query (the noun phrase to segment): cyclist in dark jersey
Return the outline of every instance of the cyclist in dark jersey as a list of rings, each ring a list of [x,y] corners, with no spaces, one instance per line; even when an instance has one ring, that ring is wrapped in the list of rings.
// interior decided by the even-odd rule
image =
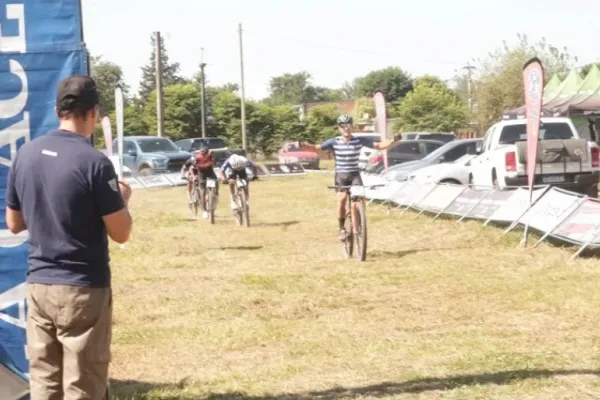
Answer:
[[[189,169],[188,188],[188,199],[191,199],[191,192],[194,179],[197,177],[200,183],[200,195],[203,211],[204,209],[203,218],[208,218],[208,214],[206,208],[206,200],[205,196],[206,182],[207,179],[212,179],[216,181],[215,194],[216,194],[215,205],[218,204],[219,186],[218,179],[214,171],[214,163],[208,148],[204,147],[188,160],[186,162],[182,168],[182,177]]]
[[[359,140],[352,135],[352,130],[353,122],[352,117],[345,115],[341,115],[337,121],[338,126],[341,136],[329,139],[319,145],[303,143],[299,143],[299,148],[310,150],[333,150],[335,159],[335,171],[334,186],[361,186],[363,185],[360,173],[359,164],[359,158],[360,152],[363,146]],[[346,211],[346,205],[349,189],[337,189],[338,195],[338,217],[340,233],[340,239],[344,241],[347,236],[344,226]],[[401,135],[397,135],[392,139],[374,143],[374,148],[378,150],[385,150],[401,138]],[[353,216],[353,221],[357,221],[354,206],[352,210]],[[352,228],[356,230],[356,225]]]

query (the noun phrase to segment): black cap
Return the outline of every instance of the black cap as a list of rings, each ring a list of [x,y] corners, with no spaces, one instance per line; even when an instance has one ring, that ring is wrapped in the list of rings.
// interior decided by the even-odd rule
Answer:
[[[62,112],[68,112],[73,111],[86,112],[99,104],[99,96],[95,82],[91,77],[85,76],[70,76],[60,81],[57,87],[57,94],[56,105],[58,110]]]

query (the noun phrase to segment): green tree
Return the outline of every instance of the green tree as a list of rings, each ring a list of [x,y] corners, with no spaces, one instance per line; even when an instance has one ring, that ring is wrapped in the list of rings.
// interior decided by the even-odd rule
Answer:
[[[316,143],[334,136],[338,135],[337,126],[337,118],[339,115],[336,105],[319,105],[313,107],[308,111],[307,126],[306,132],[299,139],[311,142]]]
[[[130,87],[125,84],[123,72],[120,66],[112,62],[102,60],[102,56],[91,57],[91,77],[95,80],[100,97],[100,109],[101,115],[109,115],[115,108],[115,89],[120,86],[126,98]]]
[[[240,99],[235,93],[228,91],[221,91],[214,96],[212,100],[212,107],[211,111],[213,120],[211,128],[211,135],[220,137],[227,141],[230,146],[241,147],[242,143],[241,138],[241,106]]]
[[[388,102],[394,102],[403,98],[406,94],[412,90],[413,86],[412,80],[409,74],[397,67],[389,67],[384,69],[373,71],[362,77],[358,78],[354,81],[355,95],[362,97],[372,97],[375,91],[382,91]]]
[[[293,105],[308,102],[331,101],[338,101],[344,99],[344,92],[340,89],[333,89],[317,86],[313,86],[311,83],[312,76],[308,73],[304,71],[297,73],[287,73],[283,75],[270,78],[270,96],[264,101],[270,105]]]
[[[144,109],[144,103],[139,99],[134,97],[128,100],[123,112],[123,126],[124,136],[146,135],[150,132],[149,127],[145,120]],[[116,121],[116,113],[114,110],[110,115],[111,127],[114,138],[117,134]],[[156,118],[154,118],[155,124],[156,122]]]
[[[184,138],[195,137],[201,135],[201,96],[200,92],[194,84],[174,84],[164,88],[164,135],[174,140],[178,140]],[[144,111],[144,122],[151,134],[157,134],[156,105],[156,92],[152,90],[145,104]]]
[[[443,82],[438,82],[434,79],[427,78],[417,82],[413,91],[406,95],[399,107],[400,126],[403,130],[449,132],[467,126],[468,122],[468,112],[467,108]]]
[[[548,44],[544,39],[531,45],[526,35],[518,34],[518,43],[514,46],[509,46],[506,42],[499,48],[489,54],[484,60],[480,62],[477,68],[478,79],[474,82],[473,95],[476,106],[474,113],[477,122],[485,129],[500,118],[505,110],[515,108],[524,104],[524,88],[522,70],[524,63],[533,56],[540,58],[543,64],[546,76],[549,77],[556,73],[564,77],[577,61],[576,57],[571,57],[566,48],[560,49]]]
[[[145,101],[151,92],[156,89],[155,51],[156,45],[155,36],[151,35],[151,55],[147,65],[142,68],[142,76],[139,88],[139,97]],[[180,75],[180,67],[179,63],[171,63],[166,49],[164,38],[161,38],[161,55],[162,79],[163,87],[178,83],[187,83]]]

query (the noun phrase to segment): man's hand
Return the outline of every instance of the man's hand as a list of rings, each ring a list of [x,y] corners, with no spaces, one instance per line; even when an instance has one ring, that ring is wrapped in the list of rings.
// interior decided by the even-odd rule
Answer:
[[[132,190],[130,186],[124,180],[120,179],[119,178],[118,184],[119,182],[119,188],[122,196],[127,204],[132,194]]]
[[[397,134],[393,137],[394,141],[398,141],[402,140],[402,134],[403,136],[402,132],[401,132]]]

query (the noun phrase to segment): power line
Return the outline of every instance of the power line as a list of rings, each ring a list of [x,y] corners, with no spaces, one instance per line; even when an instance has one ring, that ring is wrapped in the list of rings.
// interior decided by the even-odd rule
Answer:
[[[397,54],[376,52],[362,49],[355,49],[332,45],[324,43],[311,42],[300,39],[285,37],[263,32],[252,31],[244,30],[245,33],[249,33],[253,35],[267,37],[277,40],[292,42],[312,46],[328,48],[336,50],[358,53],[372,55],[388,57],[393,57],[408,60],[440,64],[459,66],[465,65],[461,62],[426,59],[417,59],[404,57]]]

